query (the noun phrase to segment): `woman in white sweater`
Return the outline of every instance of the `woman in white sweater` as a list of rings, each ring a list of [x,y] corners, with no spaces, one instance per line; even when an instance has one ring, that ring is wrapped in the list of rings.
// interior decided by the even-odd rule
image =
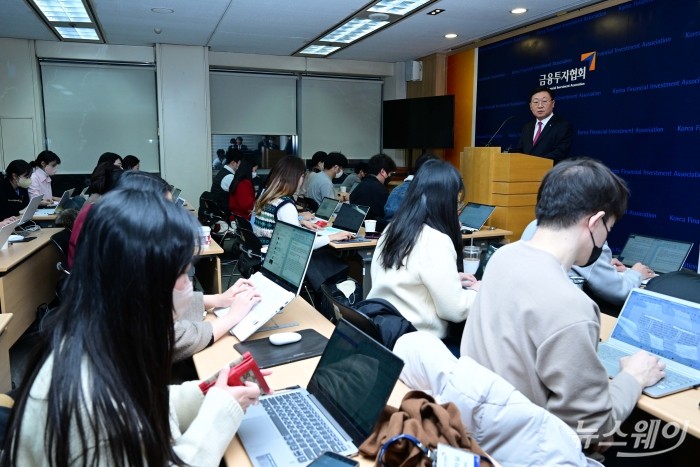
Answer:
[[[254,384],[238,387],[227,386],[227,368],[205,396],[195,381],[168,388],[174,342],[173,323],[173,289],[177,281],[187,279],[186,272],[192,260],[197,232],[197,219],[164,198],[143,190],[117,189],[105,195],[88,213],[71,277],[67,284],[61,307],[47,317],[46,333],[36,355],[30,363],[9,423],[0,459],[0,466],[51,465],[60,467],[77,465],[110,466],[184,465],[217,466],[234,435],[248,406],[257,401],[260,391]]]
[[[448,321],[458,323],[466,320],[480,284],[473,275],[462,273],[462,242],[457,210],[458,201],[465,188],[457,170],[448,163],[437,160],[431,160],[422,165],[409,187],[402,205],[379,240],[371,265],[372,288],[367,298],[383,298],[395,306],[401,314],[419,330],[428,332],[443,340],[447,335]]]

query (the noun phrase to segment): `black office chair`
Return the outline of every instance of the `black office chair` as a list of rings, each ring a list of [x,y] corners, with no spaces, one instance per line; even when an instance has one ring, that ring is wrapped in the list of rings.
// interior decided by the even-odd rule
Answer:
[[[318,210],[319,205],[314,199],[307,197],[303,196],[299,196],[296,201],[299,206],[304,210],[311,212]]]
[[[71,234],[71,230],[67,229],[64,229],[51,236],[51,240],[59,254],[59,260],[56,265],[56,269],[61,272],[63,276],[70,276],[70,272],[67,267],[67,253]]]
[[[223,243],[227,237],[232,237],[233,233],[233,229],[228,214],[223,211],[216,201],[213,195],[210,192],[206,191],[200,195],[198,217],[201,224],[210,227],[212,236],[223,248]]]
[[[259,238],[253,232],[252,226],[248,220],[236,215],[235,220],[236,227],[235,232],[234,246],[239,252],[237,268],[240,273],[244,278],[249,278],[251,275],[260,270],[264,256],[262,253],[262,244]]]
[[[336,299],[329,285],[323,284],[321,289],[325,299],[331,304],[335,316],[330,320],[336,324],[341,318],[345,319],[376,341],[384,345],[381,335],[378,328],[372,320],[362,313],[344,304]]]

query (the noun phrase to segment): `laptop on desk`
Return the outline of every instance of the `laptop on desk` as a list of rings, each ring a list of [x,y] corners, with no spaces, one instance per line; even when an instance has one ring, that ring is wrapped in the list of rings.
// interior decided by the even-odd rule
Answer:
[[[300,292],[313,249],[314,241],[316,236],[315,232],[293,225],[277,221],[260,271],[252,275],[250,280],[255,286],[262,298],[241,321],[230,330],[231,334],[238,338],[241,342],[245,340],[280,311]]]
[[[631,267],[636,263],[640,262],[648,266],[658,274],[662,274],[680,270],[685,262],[689,253],[693,246],[693,242],[687,242],[671,240],[636,234],[631,234],[617,259],[627,267]]]
[[[461,231],[470,233],[479,231],[487,221],[494,211],[496,207],[495,206],[476,203],[468,202],[459,215],[459,219],[462,225]]]
[[[331,198],[325,197],[314,214],[315,217],[314,222],[318,222],[320,220],[328,222],[334,213],[338,206],[339,200]]]
[[[13,233],[14,229],[19,223],[19,221],[15,221],[0,228],[0,249],[6,249],[8,245],[8,241]]]
[[[666,364],[666,376],[655,385],[642,390],[646,395],[656,398],[682,391],[700,385],[700,304],[641,289],[633,289],[625,302],[609,339],[599,345],[598,355],[611,378],[620,372],[619,359],[641,350],[660,357]]]
[[[404,362],[390,351],[345,320],[340,320],[326,347],[306,389],[296,389],[281,391],[260,398],[260,404],[249,407],[238,431],[242,443],[253,465],[257,467],[306,465],[325,451],[331,451],[343,455],[355,455],[361,443],[365,441],[371,433],[397,381]]]
[[[365,219],[369,210],[368,206],[359,205],[347,203],[342,203],[339,208],[332,226],[319,231],[317,232],[321,235],[329,235],[343,231],[349,232],[354,235],[357,235]]]
[[[64,192],[58,203],[55,207],[43,208],[36,209],[35,216],[45,216],[57,214],[63,210],[66,204],[73,194],[74,188],[70,188]]]

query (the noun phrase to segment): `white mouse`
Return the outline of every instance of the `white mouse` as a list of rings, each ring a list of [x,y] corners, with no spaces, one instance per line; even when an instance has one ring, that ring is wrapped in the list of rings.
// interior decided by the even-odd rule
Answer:
[[[294,332],[284,332],[280,333],[274,334],[269,337],[270,344],[279,346],[297,342],[301,340],[302,337],[301,334]]]
[[[10,235],[8,239],[8,241],[13,242],[21,242],[25,238],[19,235]]]

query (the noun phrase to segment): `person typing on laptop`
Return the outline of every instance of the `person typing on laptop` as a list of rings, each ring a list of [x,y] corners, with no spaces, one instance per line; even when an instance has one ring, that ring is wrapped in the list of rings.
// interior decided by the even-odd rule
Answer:
[[[664,376],[665,365],[655,356],[642,351],[620,361],[620,373],[611,380],[596,353],[600,330],[600,314],[598,306],[569,280],[567,272],[573,265],[587,266],[597,261],[610,229],[625,212],[629,193],[625,183],[600,162],[588,159],[562,161],[546,174],[539,189],[536,211],[538,227],[531,241],[520,241],[501,247],[491,258],[462,337],[461,352],[503,377],[535,403],[555,414],[580,435],[595,435],[594,442],[629,416],[644,387],[654,384]]]

